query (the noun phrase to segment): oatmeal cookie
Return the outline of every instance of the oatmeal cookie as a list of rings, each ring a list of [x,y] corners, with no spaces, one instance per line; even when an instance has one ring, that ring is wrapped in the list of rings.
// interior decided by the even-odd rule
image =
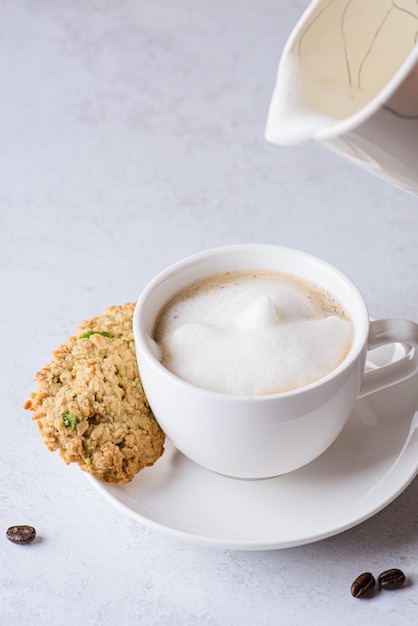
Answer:
[[[153,415],[143,391],[137,364],[132,328],[132,318],[135,304],[129,303],[123,306],[110,306],[103,314],[81,323],[74,336],[54,351],[51,362],[38,372],[35,379],[38,389],[25,404],[24,408],[32,411],[46,446],[52,451],[59,449],[61,455],[66,463],[77,462],[82,469],[107,482],[118,483],[127,483],[142,469],[153,464],[163,453],[165,437]]]

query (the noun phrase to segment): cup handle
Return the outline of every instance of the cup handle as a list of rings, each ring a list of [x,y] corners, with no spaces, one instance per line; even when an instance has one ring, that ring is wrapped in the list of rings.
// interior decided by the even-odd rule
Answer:
[[[412,321],[399,319],[385,319],[383,320],[374,320],[370,322],[370,326],[368,346],[369,350],[376,348],[385,344],[396,343],[400,343],[407,344],[410,348],[406,355],[402,358],[394,362],[364,373],[359,395],[358,398],[363,398],[382,389],[409,379],[418,372],[418,324]]]

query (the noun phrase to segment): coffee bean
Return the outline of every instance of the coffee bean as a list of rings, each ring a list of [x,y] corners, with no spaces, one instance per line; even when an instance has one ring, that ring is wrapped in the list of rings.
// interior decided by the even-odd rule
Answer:
[[[370,572],[364,572],[357,577],[351,586],[351,594],[357,598],[361,598],[369,596],[373,590],[375,585],[375,579]]]
[[[405,575],[401,570],[396,568],[392,568],[384,571],[378,577],[378,583],[382,589],[396,589],[401,587],[405,582]]]
[[[6,533],[7,538],[13,543],[22,545],[31,543],[35,539],[36,535],[36,530],[31,526],[23,525],[9,527]]]

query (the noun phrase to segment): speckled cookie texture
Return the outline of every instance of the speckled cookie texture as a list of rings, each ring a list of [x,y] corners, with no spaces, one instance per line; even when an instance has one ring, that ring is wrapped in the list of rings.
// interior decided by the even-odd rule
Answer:
[[[58,450],[66,463],[76,462],[83,469],[105,482],[128,483],[142,468],[152,465],[163,454],[165,437],[151,411],[143,390],[137,364],[132,328],[134,304],[129,303],[123,306],[110,306],[103,314],[81,323],[74,336],[54,351],[51,362],[38,372],[35,379],[38,389],[23,407],[32,411],[46,446],[52,451]]]

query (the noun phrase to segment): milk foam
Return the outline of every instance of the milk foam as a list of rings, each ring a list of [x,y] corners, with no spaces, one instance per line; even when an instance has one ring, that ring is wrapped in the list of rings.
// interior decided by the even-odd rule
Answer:
[[[292,389],[308,384],[332,371],[345,357],[351,344],[353,333],[352,323],[331,297],[323,291],[312,287],[310,283],[276,273],[260,272],[254,278],[254,273],[228,274],[212,283],[205,281],[190,288],[173,300],[163,312],[155,336],[162,353],[162,363],[176,375],[200,387],[233,394],[252,395],[274,393]]]

